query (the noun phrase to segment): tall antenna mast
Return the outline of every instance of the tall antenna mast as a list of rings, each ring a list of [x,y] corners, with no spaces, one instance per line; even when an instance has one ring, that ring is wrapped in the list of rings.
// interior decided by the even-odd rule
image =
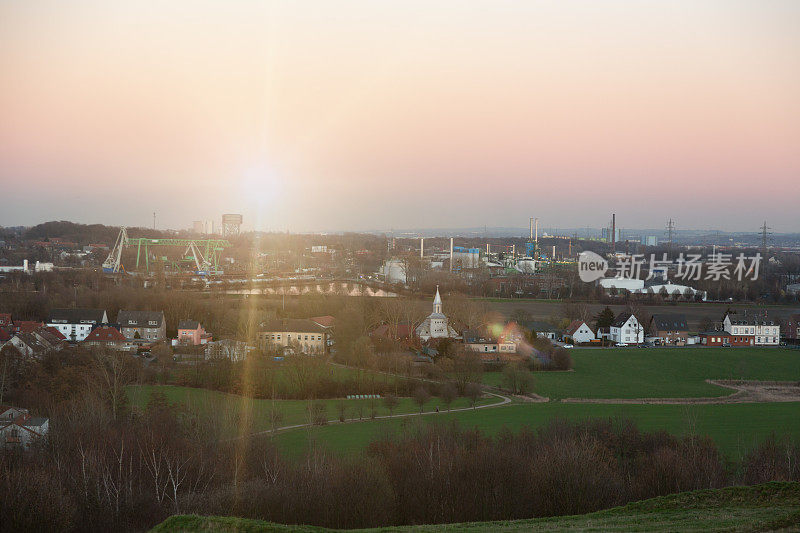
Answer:
[[[668,247],[670,253],[672,252],[675,226],[674,220],[670,218],[667,225]]]
[[[762,254],[765,258],[768,250],[767,246],[768,238],[772,233],[768,231],[772,228],[768,227],[765,220],[761,228],[761,243]]]

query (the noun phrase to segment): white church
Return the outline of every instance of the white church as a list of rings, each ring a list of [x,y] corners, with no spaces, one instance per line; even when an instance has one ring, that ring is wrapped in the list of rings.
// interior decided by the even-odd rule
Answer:
[[[458,334],[448,323],[448,319],[442,312],[442,300],[437,286],[436,294],[433,303],[433,312],[425,319],[420,324],[415,331],[416,335],[424,342],[432,338],[457,338]]]

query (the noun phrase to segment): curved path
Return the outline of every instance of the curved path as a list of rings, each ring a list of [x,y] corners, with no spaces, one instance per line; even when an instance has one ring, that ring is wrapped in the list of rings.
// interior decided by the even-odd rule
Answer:
[[[343,422],[338,419],[331,419],[327,420],[327,424],[339,423],[351,423],[366,422],[384,419],[403,418],[451,413],[481,409],[494,408],[506,405],[512,403],[512,399],[503,395],[491,392],[485,393],[498,398],[502,401],[489,404],[485,404],[472,407],[457,408],[446,411],[435,411],[406,413],[386,415],[364,418],[348,418]],[[229,440],[237,440],[243,438],[276,433],[296,429],[316,426],[322,427],[316,424],[306,423],[302,423],[275,428],[275,430],[269,429],[234,438]]]

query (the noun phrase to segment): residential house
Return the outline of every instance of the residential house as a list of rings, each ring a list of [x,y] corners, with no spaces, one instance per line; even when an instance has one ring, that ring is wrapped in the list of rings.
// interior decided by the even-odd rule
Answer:
[[[106,347],[117,350],[128,350],[134,348],[128,340],[116,327],[109,325],[102,325],[97,327],[84,339],[83,344],[87,346],[97,346]]]
[[[117,316],[117,323],[126,339],[141,343],[153,343],[166,339],[166,327],[163,311],[150,311],[120,310]]]
[[[9,313],[0,313],[0,328],[7,328],[11,326],[12,324],[12,315]]]
[[[660,313],[652,316],[650,324],[650,332],[651,336],[657,338],[665,345],[686,345],[689,336],[687,322],[684,314]]]
[[[23,356],[29,358],[40,358],[49,353],[60,350],[65,343],[65,339],[57,329],[49,327],[43,326],[29,333],[22,332],[13,334],[4,346],[13,348]]]
[[[578,344],[590,342],[596,340],[596,336],[593,330],[586,322],[579,320],[573,320],[564,332],[565,339],[570,339],[574,344]]]
[[[780,327],[776,322],[769,320],[765,314],[760,317],[746,314],[739,316],[727,313],[723,321],[723,329],[731,334],[734,338],[732,344],[739,345],[776,346],[780,341]],[[741,337],[737,341],[736,337]]]
[[[175,344],[188,345],[195,346],[204,345],[212,341],[212,335],[206,331],[198,321],[189,319],[185,319],[178,322],[178,335]]]
[[[635,344],[641,344],[644,340],[644,327],[641,325],[636,316],[629,312],[623,312],[618,315],[610,327],[609,339],[616,343]]]
[[[37,439],[45,437],[49,430],[49,419],[42,417],[32,417],[26,409],[7,406],[0,406],[0,444],[8,447],[19,446],[26,448]]]
[[[516,354],[517,350],[517,343],[508,338],[504,335],[495,336],[490,334],[485,326],[475,329],[465,330],[462,334],[464,346],[467,350],[483,354]]]
[[[66,308],[68,309],[52,309],[46,322],[47,325],[55,328],[70,342],[82,342],[95,326],[108,323],[107,315],[105,310],[99,309]]]
[[[275,319],[261,325],[258,335],[261,350],[270,351],[276,347],[280,348],[284,351],[291,351],[300,352],[305,354],[322,355],[326,353],[328,331],[317,323],[307,319]]]
[[[794,341],[800,340],[800,314],[792,314],[789,318],[787,322],[787,331],[785,332],[785,336],[787,339],[796,340]]]
[[[45,326],[44,322],[34,321],[25,321],[17,320],[13,322],[12,331],[15,333],[31,333],[37,329]],[[62,335],[64,335],[60,328],[57,328]]]
[[[370,331],[368,335],[372,338],[376,339],[407,340],[414,338],[414,329],[413,324],[406,322],[400,322],[394,328],[389,324],[380,324]]]
[[[559,336],[559,330],[554,326],[546,322],[540,322],[536,321],[534,322],[530,322],[523,324],[524,328],[531,329],[536,332],[537,337],[542,338],[546,338],[550,340],[556,340]]]

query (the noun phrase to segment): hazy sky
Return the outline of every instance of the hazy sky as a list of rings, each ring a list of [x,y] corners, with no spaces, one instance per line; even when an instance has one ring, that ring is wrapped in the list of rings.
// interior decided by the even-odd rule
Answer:
[[[662,227],[671,216],[680,227],[754,231],[765,218],[777,232],[800,230],[800,1],[644,1],[375,1],[77,1],[2,0],[0,14],[0,225],[32,224],[53,219],[149,226],[156,210],[159,227],[188,228],[193,220],[217,218],[223,212],[243,212],[247,227],[296,231],[415,227],[526,226],[529,216],[539,216],[543,227],[602,226],[615,210],[621,227]]]

